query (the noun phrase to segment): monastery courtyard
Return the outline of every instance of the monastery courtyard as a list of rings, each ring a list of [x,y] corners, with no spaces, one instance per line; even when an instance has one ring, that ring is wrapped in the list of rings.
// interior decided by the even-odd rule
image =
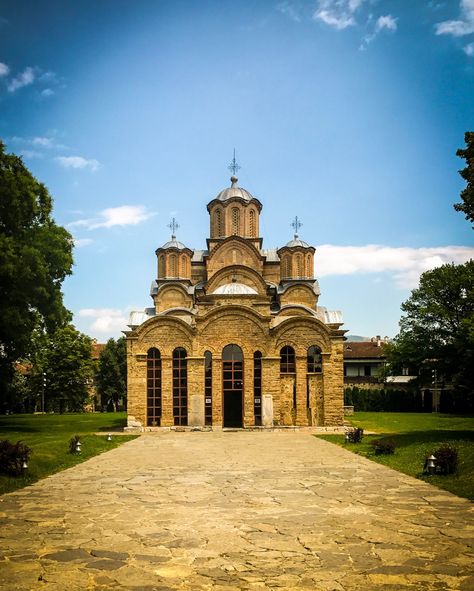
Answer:
[[[231,432],[167,432],[146,434],[118,448],[0,499],[0,589],[94,590],[255,589],[374,590],[474,590],[473,561],[474,525],[472,503],[369,461],[316,438],[309,431]]]

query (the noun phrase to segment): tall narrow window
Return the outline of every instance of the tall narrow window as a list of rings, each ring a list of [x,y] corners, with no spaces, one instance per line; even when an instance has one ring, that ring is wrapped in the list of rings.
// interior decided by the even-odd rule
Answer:
[[[173,407],[174,425],[187,426],[187,354],[185,349],[181,348],[178,348],[173,351],[172,367],[173,375]]]
[[[165,257],[162,253],[159,258],[158,273],[159,278],[163,278],[166,277],[166,270]]]
[[[321,350],[318,346],[314,346],[309,347],[307,355],[307,373],[322,373],[322,357]]]
[[[309,253],[307,256],[307,265],[306,276],[309,277],[313,277],[313,270],[311,267],[311,256]]]
[[[172,254],[169,258],[169,276],[172,277],[177,277],[178,275],[177,263],[177,259],[176,255]]]
[[[296,257],[297,277],[301,278],[302,277],[304,276],[303,270],[302,257],[299,253]]]
[[[294,349],[290,346],[286,346],[281,349],[280,354],[280,373],[295,373],[295,354]]]
[[[240,234],[240,212],[239,208],[235,207],[233,207],[231,211],[232,227],[232,234],[236,235]]]
[[[182,278],[186,278],[188,276],[187,269],[187,258],[185,254],[182,254],[180,258],[181,264],[180,275],[178,275]]]
[[[257,350],[254,354],[254,408],[255,426],[262,426],[262,353]]]
[[[249,236],[252,237],[256,237],[257,234],[256,229],[256,217],[255,210],[251,209],[249,213]]]
[[[282,268],[282,278],[290,278],[291,276],[291,261],[289,255],[284,255],[282,259],[282,264],[281,262]]]
[[[204,356],[205,356],[205,419],[205,425],[212,425],[212,354],[210,351],[206,351]]]
[[[161,356],[159,350],[155,348],[150,348],[147,354],[147,426],[160,426],[161,416]]]
[[[222,210],[218,209],[215,213],[215,222],[214,229],[216,238],[217,237],[222,237],[224,234],[223,229],[222,214]]]

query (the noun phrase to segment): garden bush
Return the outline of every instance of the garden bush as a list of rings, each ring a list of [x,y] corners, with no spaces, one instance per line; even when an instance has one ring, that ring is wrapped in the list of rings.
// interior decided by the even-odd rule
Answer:
[[[363,429],[361,428],[353,428],[346,431],[346,438],[347,442],[352,443],[360,443],[363,437]]]
[[[373,448],[375,455],[389,455],[394,453],[396,445],[395,441],[391,439],[377,439],[370,442],[370,443]]]
[[[30,448],[19,440],[15,444],[7,440],[0,440],[0,472],[13,476],[21,474],[23,470],[23,463],[28,461],[31,454],[31,448]]]
[[[443,474],[453,474],[457,471],[458,465],[458,450],[453,446],[448,444],[444,444],[432,453],[436,459],[435,465],[436,467],[436,472]]]

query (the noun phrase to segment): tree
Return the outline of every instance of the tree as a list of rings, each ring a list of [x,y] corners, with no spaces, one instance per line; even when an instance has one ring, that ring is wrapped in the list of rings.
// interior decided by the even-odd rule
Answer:
[[[21,158],[12,154],[6,154],[4,144],[0,141],[0,395],[4,400],[13,377],[13,362],[27,354],[32,333],[39,321],[49,334],[70,320],[70,314],[63,305],[61,286],[65,277],[71,273],[73,261],[72,254],[73,241],[71,235],[62,227],[56,224],[52,217],[52,199],[46,187],[37,181],[25,166]]]
[[[417,368],[422,375],[422,381],[431,381],[429,373],[435,368],[437,372],[436,379],[442,380],[443,376],[452,381],[458,390],[473,393],[474,386],[474,260],[461,265],[448,264],[421,274],[419,288],[412,291],[410,298],[402,304],[402,310],[405,314],[400,321],[401,330],[389,352],[389,361],[396,371],[402,365],[410,365]]]
[[[109,339],[106,344],[100,355],[98,370],[96,376],[96,386],[101,400],[102,406],[110,408],[111,404],[117,410],[120,399],[126,400],[126,342],[123,336],[116,341],[113,339]]]
[[[466,132],[465,137],[466,149],[457,149],[456,155],[466,160],[467,165],[464,169],[460,171],[460,175],[468,184],[460,194],[462,202],[454,205],[455,209],[464,213],[467,220],[470,220],[474,225],[474,132]]]

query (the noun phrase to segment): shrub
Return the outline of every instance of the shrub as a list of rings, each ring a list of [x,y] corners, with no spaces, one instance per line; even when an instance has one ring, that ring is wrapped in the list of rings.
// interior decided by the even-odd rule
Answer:
[[[363,437],[363,429],[361,428],[353,428],[346,431],[346,441],[350,443],[360,443]]]
[[[433,452],[433,454],[436,458],[435,467],[436,465],[436,471],[442,474],[452,474],[456,472],[458,467],[458,450],[454,447],[448,444],[445,444]]]
[[[24,461],[28,462],[32,450],[25,444],[20,441],[14,444],[8,440],[0,440],[0,471],[9,475],[18,475],[22,473]]]
[[[77,444],[80,440],[79,436],[77,435],[75,435],[70,439],[69,444],[69,453],[74,454],[76,453]]]
[[[396,446],[395,441],[391,439],[378,439],[376,440],[372,440],[370,443],[373,448],[375,455],[388,455],[393,454]]]

